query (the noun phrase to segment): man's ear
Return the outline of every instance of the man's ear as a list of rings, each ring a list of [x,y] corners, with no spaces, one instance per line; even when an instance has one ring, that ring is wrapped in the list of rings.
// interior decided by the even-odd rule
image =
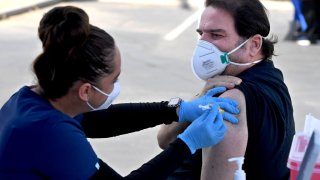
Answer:
[[[260,52],[262,47],[263,37],[261,35],[257,34],[253,36],[252,35],[250,42],[250,56],[253,57],[257,57],[255,56],[260,55]]]
[[[81,85],[80,86],[78,90],[78,94],[80,99],[86,102],[89,101],[89,94],[91,90],[91,84],[89,83],[84,83]]]

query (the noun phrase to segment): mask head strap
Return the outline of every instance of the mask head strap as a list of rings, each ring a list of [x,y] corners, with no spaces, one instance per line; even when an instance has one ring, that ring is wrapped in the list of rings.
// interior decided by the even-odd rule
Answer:
[[[250,38],[248,39],[242,43],[237,47],[231,51],[226,54],[229,55],[241,48],[245,43],[247,43]]]
[[[253,64],[256,64],[262,61],[262,58],[261,60],[257,60],[253,62],[247,63],[239,63],[233,62],[229,60],[229,55],[241,48],[245,43],[247,43],[250,38],[248,39],[242,43],[237,47],[231,51],[227,53],[223,53],[220,57],[222,65],[223,64],[232,64],[241,66],[245,66]],[[262,35],[261,38],[263,38]],[[262,44],[262,41],[261,42]]]
[[[228,64],[230,63],[229,58],[228,56],[239,49],[247,42],[248,42],[249,39],[247,39],[247,40],[240,44],[239,46],[227,53],[223,53],[220,57],[221,63],[224,64]]]

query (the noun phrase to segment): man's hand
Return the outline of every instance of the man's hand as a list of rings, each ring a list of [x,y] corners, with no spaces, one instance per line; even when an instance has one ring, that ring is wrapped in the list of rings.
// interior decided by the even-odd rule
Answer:
[[[200,94],[200,96],[204,95],[209,90],[216,87],[226,87],[228,89],[232,89],[237,85],[241,84],[242,80],[239,78],[234,76],[222,75],[218,75],[212,78],[208,79],[205,85]]]

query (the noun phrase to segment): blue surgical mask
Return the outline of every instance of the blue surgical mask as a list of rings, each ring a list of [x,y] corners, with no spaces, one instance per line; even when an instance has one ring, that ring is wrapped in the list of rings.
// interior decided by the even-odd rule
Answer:
[[[114,87],[111,93],[109,94],[108,94],[104,92],[98,88],[94,86],[92,86],[93,88],[99,92],[107,97],[107,98],[104,103],[99,106],[100,107],[95,108],[87,102],[88,105],[92,110],[93,111],[105,109],[107,109],[117,97],[120,93],[120,85],[119,81],[117,81],[114,83]]]
[[[209,42],[203,40],[199,40],[195,49],[192,59],[191,64],[193,72],[198,79],[206,80],[217,75],[221,74],[229,64],[231,64],[241,66],[245,66],[257,63],[261,61],[262,60],[258,60],[254,62],[246,63],[238,63],[230,61],[229,56],[229,55],[233,53],[242,47],[249,39],[248,39],[242,43],[237,47],[231,51],[229,52],[223,52],[218,49],[215,45]]]

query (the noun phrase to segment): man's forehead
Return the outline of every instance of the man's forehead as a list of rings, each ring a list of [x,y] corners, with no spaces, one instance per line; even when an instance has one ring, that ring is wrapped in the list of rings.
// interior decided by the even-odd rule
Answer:
[[[234,21],[231,15],[226,11],[225,10],[211,7],[207,7],[204,11],[202,15],[200,20],[199,29],[203,32],[226,32],[231,30],[231,31],[235,28],[234,25]]]
[[[225,33],[231,30],[230,28],[234,28],[232,27],[226,23],[219,23],[221,22],[216,23],[215,21],[209,21],[205,22],[201,21],[200,25],[199,23],[199,29],[198,27],[197,32],[198,30],[202,32],[209,33]]]

